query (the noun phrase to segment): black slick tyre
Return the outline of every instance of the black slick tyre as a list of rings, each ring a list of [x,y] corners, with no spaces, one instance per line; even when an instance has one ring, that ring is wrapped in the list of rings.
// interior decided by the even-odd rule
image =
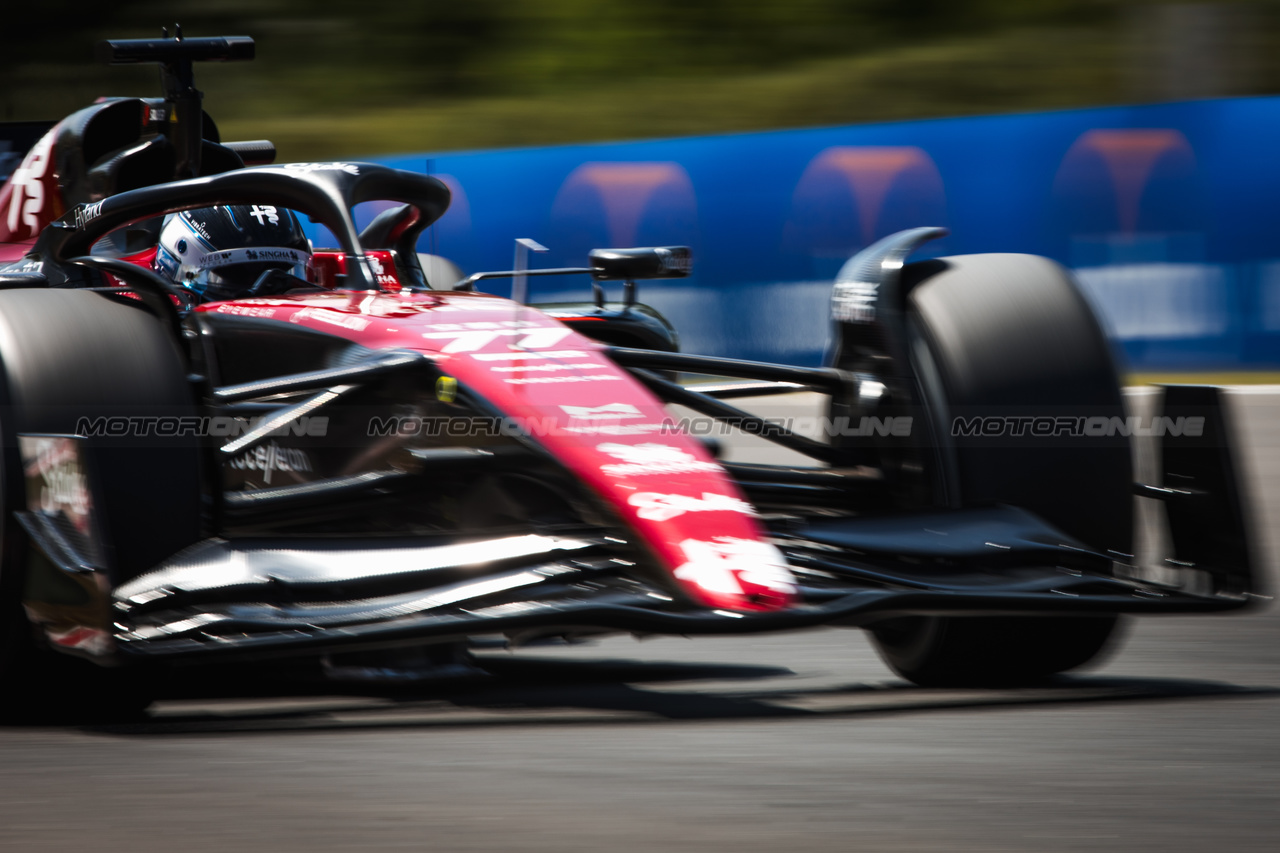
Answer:
[[[1066,270],[1050,260],[1030,255],[990,254],[943,258],[904,267],[909,324],[924,345],[915,347],[916,356],[931,361],[921,373],[937,377],[933,431],[949,448],[949,499],[952,506],[978,506],[1002,503],[1025,507],[1094,549],[1129,552],[1132,538],[1131,459],[1126,437],[1032,435],[1032,418],[1050,418],[1054,425],[1078,418],[1124,418],[1118,377],[1106,337],[1092,311]],[[914,683],[933,686],[1017,684],[1035,681],[1094,661],[1116,633],[1116,616],[1090,617],[914,617],[889,620],[870,628],[878,651],[893,670]],[[1004,434],[973,429],[973,423],[1009,424]],[[962,419],[967,429],[953,428]]]
[[[13,514],[26,507],[25,483],[17,436],[25,434],[74,434],[84,419],[123,417],[192,417],[196,411],[177,344],[150,313],[85,291],[32,289],[0,291],[0,628],[0,715],[17,720],[57,721],[118,716],[145,706],[149,700],[136,678],[48,649],[43,630],[28,618],[34,599],[70,608],[98,608],[102,624],[110,625],[105,602],[74,598],[87,586],[112,587],[197,540],[200,534],[200,450],[198,437],[150,434],[90,437],[84,443],[85,460],[95,484],[95,507],[108,564],[103,584],[73,583],[33,547]]]

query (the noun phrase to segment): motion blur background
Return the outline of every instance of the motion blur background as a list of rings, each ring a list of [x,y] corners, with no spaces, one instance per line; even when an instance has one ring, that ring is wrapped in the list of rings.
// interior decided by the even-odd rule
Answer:
[[[422,247],[454,257],[469,271],[510,265],[512,237],[532,236],[553,249],[538,264],[581,263],[585,249],[608,241],[694,244],[695,278],[642,284],[641,295],[676,320],[686,350],[813,362],[821,353],[831,275],[846,254],[899,226],[943,223],[954,230],[936,251],[1040,251],[1072,266],[1101,310],[1129,370],[1243,370],[1274,378],[1280,352],[1280,1],[1169,3],[1123,0],[379,0],[7,0],[0,16],[0,120],[55,120],[103,95],[157,95],[155,68],[102,68],[90,60],[96,38],[157,36],[161,23],[181,21],[189,35],[250,34],[259,42],[257,62],[198,68],[198,82],[226,139],[274,139],[284,160],[392,155],[387,161],[443,176],[456,203]],[[511,656],[494,686],[412,695],[275,698],[281,688],[165,702],[149,725],[99,730],[0,729],[0,849],[61,852],[67,850],[189,851],[510,850],[799,850],[1274,851],[1278,834],[1280,620],[1273,605],[1251,615],[1140,620],[1108,669],[1035,691],[926,691],[893,681],[856,631],[722,639],[617,641]],[[1273,388],[1232,392],[1269,573],[1280,550],[1280,407]],[[749,135],[613,145],[588,142],[744,132]],[[455,154],[472,148],[565,145],[549,149]]]
[[[156,76],[153,68],[106,70],[91,63],[92,42],[102,37],[155,37],[161,24],[179,20],[190,35],[248,34],[258,41],[258,61],[204,72],[199,78],[210,108],[228,137],[270,136],[287,159],[663,136],[1275,92],[1280,89],[1280,3],[1273,0],[1183,3],[1134,0],[450,0],[393,3],[388,0],[43,0],[7,4],[0,36],[0,119],[57,119],[101,95],[150,93]]]
[[[1280,97],[1280,0],[1182,3],[1102,0],[572,0],[391,3],[384,0],[142,0],[120,3],[57,0],[22,5],[8,12],[0,43],[0,117],[10,120],[57,119],[103,95],[155,95],[154,67],[105,68],[92,64],[92,44],[98,38],[157,36],[162,22],[181,21],[189,35],[248,34],[258,41],[258,61],[199,68],[198,83],[225,139],[273,139],[283,161],[354,156],[440,176],[453,190],[454,206],[418,247],[455,260],[465,272],[509,267],[513,237],[533,237],[552,249],[538,264],[580,266],[592,247],[686,244],[696,252],[692,279],[645,285],[643,298],[673,318],[689,351],[808,364],[821,361],[828,330],[826,303],[832,278],[848,256],[887,233],[917,225],[946,225],[952,233],[922,254],[1016,251],[1047,255],[1072,268],[1107,326],[1124,370],[1137,374],[1215,371],[1214,381],[1275,380],[1280,363]],[[585,298],[582,286],[541,278],[532,290],[535,302]]]

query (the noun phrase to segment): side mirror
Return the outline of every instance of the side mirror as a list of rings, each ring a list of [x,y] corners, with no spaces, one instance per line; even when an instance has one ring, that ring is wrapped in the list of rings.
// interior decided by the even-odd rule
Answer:
[[[589,254],[592,278],[597,281],[683,278],[690,275],[692,267],[692,251],[688,246],[621,249],[594,249]]]

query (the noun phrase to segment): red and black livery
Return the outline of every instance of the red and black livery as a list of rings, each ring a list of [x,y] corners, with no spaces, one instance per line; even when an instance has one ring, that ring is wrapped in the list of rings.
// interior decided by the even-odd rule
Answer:
[[[1129,436],[1089,430],[1129,422],[1106,337],[1068,274],[1048,260],[1015,254],[905,261],[937,228],[898,233],[858,253],[833,285],[834,346],[827,367],[808,368],[679,354],[671,324],[635,300],[635,280],[688,275],[690,256],[681,247],[597,251],[584,269],[506,271],[432,281],[416,247],[423,230],[447,212],[450,190],[433,177],[355,161],[273,165],[270,143],[223,144],[200,108],[190,62],[250,57],[252,40],[237,38],[107,42],[107,59],[162,63],[165,98],[105,101],[67,119],[36,140],[0,192],[0,374],[3,558],[0,568],[0,668],[10,706],[54,695],[107,703],[114,683],[59,664],[50,649],[115,667],[330,655],[502,636],[513,642],[617,633],[745,633],[829,625],[869,628],[888,663],[920,684],[1015,683],[1085,664],[1105,646],[1120,614],[1231,611],[1257,596],[1227,416],[1217,388],[1166,388],[1163,446],[1162,482],[1135,485]],[[316,281],[266,296],[207,303],[152,269],[158,223],[168,214],[216,205],[273,205],[324,224],[337,245],[315,248]],[[471,290],[480,279],[546,273],[628,281],[625,302],[535,306]],[[813,460],[806,467],[723,463],[666,408],[672,403],[763,437]],[[855,425],[818,440],[737,409],[728,399],[799,391],[827,394],[827,423]],[[1173,520],[1173,551],[1158,582],[1133,554],[1134,497],[1160,502]],[[395,204],[361,232],[351,209],[368,200]],[[723,378],[710,384],[680,384],[688,373]]]

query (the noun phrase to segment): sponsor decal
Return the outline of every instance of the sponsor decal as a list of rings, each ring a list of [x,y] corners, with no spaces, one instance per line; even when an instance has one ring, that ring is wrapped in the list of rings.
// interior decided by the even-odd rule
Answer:
[[[366,255],[356,260],[363,263],[373,279],[381,286],[394,285],[399,285],[398,278],[394,275],[387,271],[381,260],[374,256],[370,255]]]
[[[612,403],[593,407],[589,406],[560,405],[561,410],[574,419],[581,420],[614,419],[622,419],[636,417],[643,417],[643,413],[633,405],[626,403]]]
[[[535,361],[540,360],[586,358],[590,354],[579,350],[558,350],[554,351],[533,352],[517,351],[490,353],[472,353],[471,358],[482,362],[497,361]],[[531,367],[509,368],[492,368],[496,371],[527,369],[560,369],[593,368],[597,365],[556,365],[549,368],[535,368]]]
[[[514,329],[555,328],[563,328],[557,325],[550,325],[534,321],[520,320],[506,320],[504,321],[473,321],[457,323],[441,323],[429,324],[426,328],[438,331],[456,331]]]
[[[696,458],[681,448],[658,443],[627,444],[607,443],[596,446],[598,451],[630,463],[642,464],[663,463],[682,463]]]
[[[210,239],[208,231],[203,222],[194,218],[191,211],[185,211],[180,214],[182,222],[196,235],[206,241]]]
[[[273,225],[279,225],[279,215],[276,207],[267,205],[252,205],[250,211],[249,215],[257,220],[260,225],[264,225],[268,222]]]
[[[669,248],[660,247],[654,250],[660,263],[662,273],[680,276],[688,276],[692,269],[692,254],[687,250],[680,252],[673,251]]]
[[[255,247],[223,250],[211,252],[205,255],[199,263],[200,266],[211,269],[231,265],[252,262],[278,262],[296,265],[306,263],[307,255],[300,250],[284,247]]]
[[[504,383],[513,385],[544,384],[577,383],[595,381],[620,381],[623,377],[613,374],[598,374],[589,376],[573,375],[549,376],[518,378],[505,378]]]
[[[773,546],[760,541],[731,537],[716,537],[711,541],[685,540],[679,544],[686,561],[673,572],[676,577],[710,592],[728,595],[744,595],[743,582],[762,586],[783,594],[795,594],[794,578],[788,569],[783,555]]]
[[[717,463],[702,461],[680,448],[657,443],[644,443],[632,445],[613,443],[596,445],[596,450],[623,462],[601,465],[601,471],[611,476],[623,477],[634,476],[717,472],[722,470]]]
[[[703,492],[700,498],[686,495],[673,495],[650,492],[639,492],[631,495],[628,499],[628,504],[638,508],[637,516],[656,521],[665,521],[690,512],[722,511],[756,515],[755,509],[748,503],[738,498],[726,495]]]
[[[303,257],[302,253],[296,250],[288,249],[264,248],[247,248],[243,250],[245,259],[253,261],[277,261],[295,263],[300,263]]]
[[[343,313],[323,308],[303,308],[290,316],[290,322],[299,323],[306,319],[333,325],[356,331],[364,331],[373,321],[365,317]]]
[[[263,481],[266,485],[271,485],[273,472],[292,473],[309,473],[313,470],[309,454],[299,449],[282,447],[274,441],[264,446],[259,446],[230,462],[228,467],[238,470],[261,472]]]
[[[70,542],[94,565],[102,565],[102,548],[96,534],[93,503],[86,470],[80,454],[81,440],[70,436],[42,436],[18,435],[18,442],[25,480],[27,509],[52,518],[64,519],[71,524],[63,528]]]
[[[632,424],[612,423],[604,423],[565,427],[564,432],[587,435],[603,435],[622,436],[652,434],[661,432],[666,433],[675,433],[679,431],[677,426],[671,420],[663,423]]]
[[[269,168],[279,169],[298,174],[304,174],[316,172],[339,171],[352,175],[359,175],[359,167],[355,164],[340,162],[326,162],[324,163],[296,163],[284,164],[268,167]]]
[[[85,204],[77,206],[74,211],[74,224],[75,228],[79,229],[84,227],[98,218],[101,214],[103,201],[99,201],[91,204]]]
[[[23,436],[22,442],[23,455],[28,456],[26,476],[39,478],[37,487],[28,491],[29,508],[50,515],[64,512],[72,519],[87,518],[91,505],[86,478],[80,465],[75,439],[31,437]]]
[[[832,318],[839,322],[854,323],[869,323],[875,321],[875,305],[879,286],[875,282],[853,281],[838,281],[834,287],[831,300]]]
[[[508,338],[511,346],[517,349],[530,350],[540,350],[552,348],[573,331],[563,326],[534,328],[451,331],[422,333],[424,338],[435,340],[450,340],[442,349],[442,353],[471,352],[482,349],[500,338]]]
[[[481,296],[469,298],[455,303],[448,303],[431,308],[432,312],[459,312],[482,311],[504,311],[509,313],[520,308],[520,306],[505,299],[494,297]]]
[[[180,266],[180,262],[175,258],[162,246],[157,248],[156,261],[157,264],[170,278],[177,279]]]
[[[489,368],[491,373],[523,373],[546,372],[557,372],[579,370],[593,370],[601,368],[599,364],[589,362],[587,363],[575,363],[565,364],[561,363],[541,364],[522,364],[514,366],[496,367]]]
[[[275,308],[257,305],[241,305],[229,303],[221,305],[214,309],[215,313],[219,313],[240,316],[264,318],[273,318],[275,315]]]
[[[15,237],[20,222],[34,234],[40,227],[39,215],[44,205],[45,193],[43,179],[51,163],[51,153],[55,135],[53,129],[41,138],[10,177],[11,195],[7,223],[10,234]]]

